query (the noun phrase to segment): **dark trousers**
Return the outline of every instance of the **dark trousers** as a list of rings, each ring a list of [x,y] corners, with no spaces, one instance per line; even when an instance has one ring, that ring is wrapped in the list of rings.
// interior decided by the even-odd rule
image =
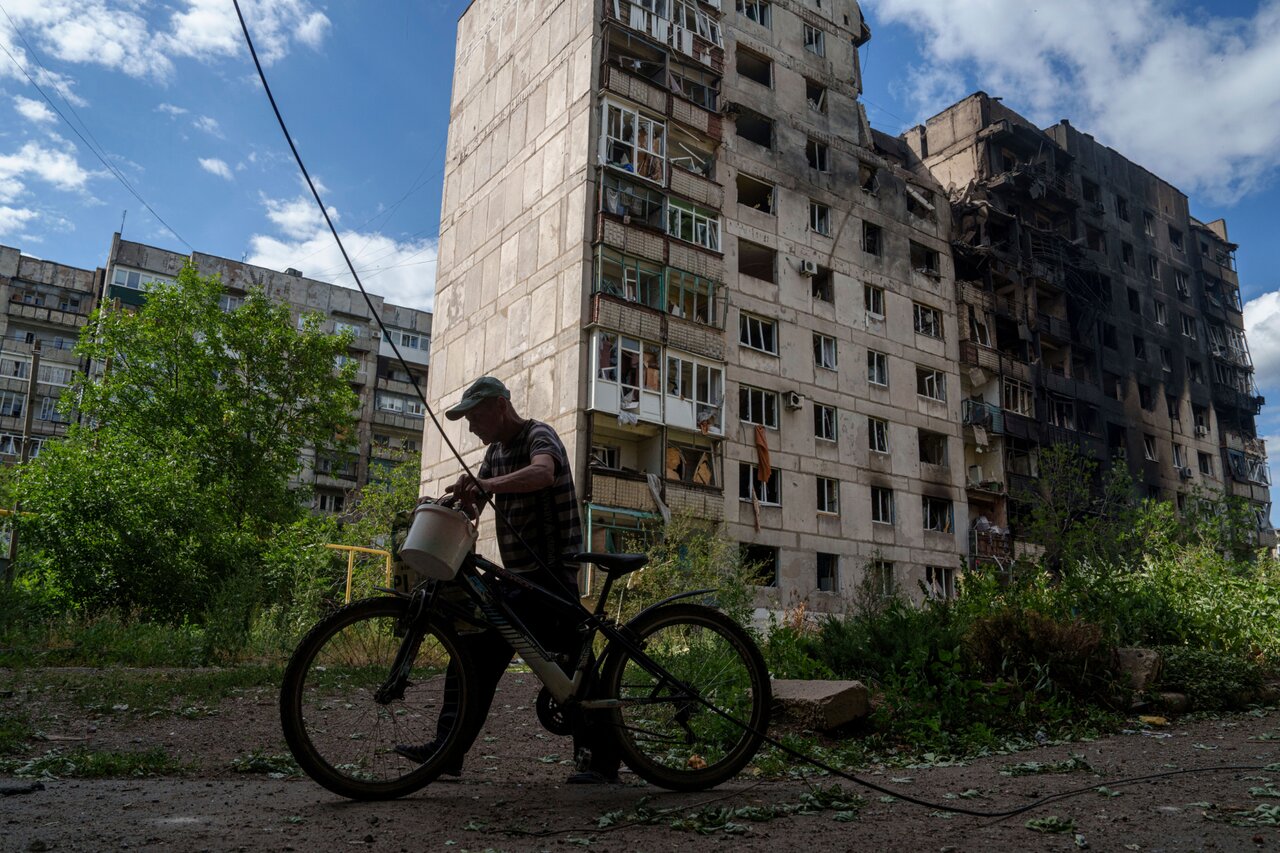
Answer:
[[[441,740],[456,722],[463,726],[460,738],[464,752],[468,752],[484,726],[498,685],[514,655],[514,650],[497,631],[488,630],[478,633],[461,635],[458,640],[471,661],[472,691],[467,715],[459,722],[456,695],[456,673],[452,666],[446,675],[445,694],[437,727],[437,738]],[[504,600],[524,626],[548,650],[563,655],[571,668],[577,663],[581,642],[574,611],[548,603],[542,596],[513,586],[504,590]],[[589,768],[611,779],[621,766],[616,744],[603,713],[581,716],[575,723],[573,737],[575,759],[580,749],[589,749],[591,756]],[[550,589],[558,589],[552,585],[540,583]],[[460,762],[452,769],[461,770]]]

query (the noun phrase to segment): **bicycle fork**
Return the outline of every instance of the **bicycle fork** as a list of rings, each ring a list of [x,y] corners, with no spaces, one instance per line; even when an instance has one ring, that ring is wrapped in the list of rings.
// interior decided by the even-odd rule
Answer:
[[[409,607],[403,621],[404,635],[387,679],[373,694],[377,704],[386,705],[403,698],[406,689],[409,685],[409,676],[421,643],[427,614],[431,612],[438,586],[433,584],[429,587],[420,587],[411,594]]]

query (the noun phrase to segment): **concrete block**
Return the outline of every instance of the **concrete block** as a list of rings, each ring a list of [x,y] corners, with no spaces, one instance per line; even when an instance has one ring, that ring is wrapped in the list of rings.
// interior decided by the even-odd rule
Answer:
[[[772,684],[774,707],[773,716],[819,730],[829,730],[866,717],[870,709],[868,688],[859,681],[831,681],[775,679]]]
[[[1159,653],[1153,650],[1138,648],[1120,648],[1116,650],[1116,665],[1131,690],[1141,692],[1148,690],[1158,679],[1162,666],[1162,659]]]

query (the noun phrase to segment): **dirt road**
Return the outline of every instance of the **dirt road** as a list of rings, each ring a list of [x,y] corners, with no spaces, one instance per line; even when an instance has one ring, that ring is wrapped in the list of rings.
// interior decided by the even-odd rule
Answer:
[[[845,796],[832,795],[830,778],[760,779],[747,774],[713,792],[675,795],[648,786],[626,773],[622,786],[566,786],[568,741],[542,732],[532,713],[535,685],[530,677],[509,673],[461,781],[437,783],[403,801],[369,804],[343,802],[304,778],[270,776],[286,768],[271,687],[241,689],[214,706],[137,714],[117,706],[85,712],[45,675],[0,673],[0,685],[7,684],[0,711],[26,714],[38,736],[19,759],[108,751],[127,753],[152,750],[172,763],[164,775],[139,778],[43,778],[43,788],[19,794],[32,778],[0,777],[0,841],[3,851],[205,850],[296,851],[368,849],[398,851],[569,850],[666,851],[708,846],[737,851],[843,850],[977,851],[1018,850],[1176,851],[1274,849],[1280,847],[1280,715],[1276,710],[1135,728],[1104,739],[978,759],[960,766],[860,769],[869,779],[920,798],[974,809],[997,810],[1024,805],[1039,797],[1082,787],[1088,792],[1000,822],[924,808],[845,784]],[[1277,768],[1184,774],[1132,785],[1121,784],[1121,777],[1226,766]]]

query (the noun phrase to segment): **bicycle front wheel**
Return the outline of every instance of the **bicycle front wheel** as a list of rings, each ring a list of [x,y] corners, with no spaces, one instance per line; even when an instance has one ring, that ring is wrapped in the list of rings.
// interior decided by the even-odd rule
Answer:
[[[408,794],[428,784],[455,760],[461,726],[450,723],[461,719],[468,695],[469,669],[452,631],[428,624],[415,650],[406,644],[408,600],[387,597],[368,599],[348,605],[317,624],[298,646],[285,672],[280,701],[282,726],[286,740],[299,765],[313,780],[339,795],[360,800],[390,799]],[[439,749],[421,765],[394,752],[395,745],[420,745],[435,741]],[[412,657],[407,679],[394,679],[402,655]]]
[[[619,702],[610,712],[620,751],[628,767],[649,782],[675,791],[706,790],[733,777],[755,756],[767,728],[772,695],[767,669],[757,646],[738,624],[717,609],[681,602],[644,613],[625,626],[648,661],[614,643],[602,670],[603,695]]]

